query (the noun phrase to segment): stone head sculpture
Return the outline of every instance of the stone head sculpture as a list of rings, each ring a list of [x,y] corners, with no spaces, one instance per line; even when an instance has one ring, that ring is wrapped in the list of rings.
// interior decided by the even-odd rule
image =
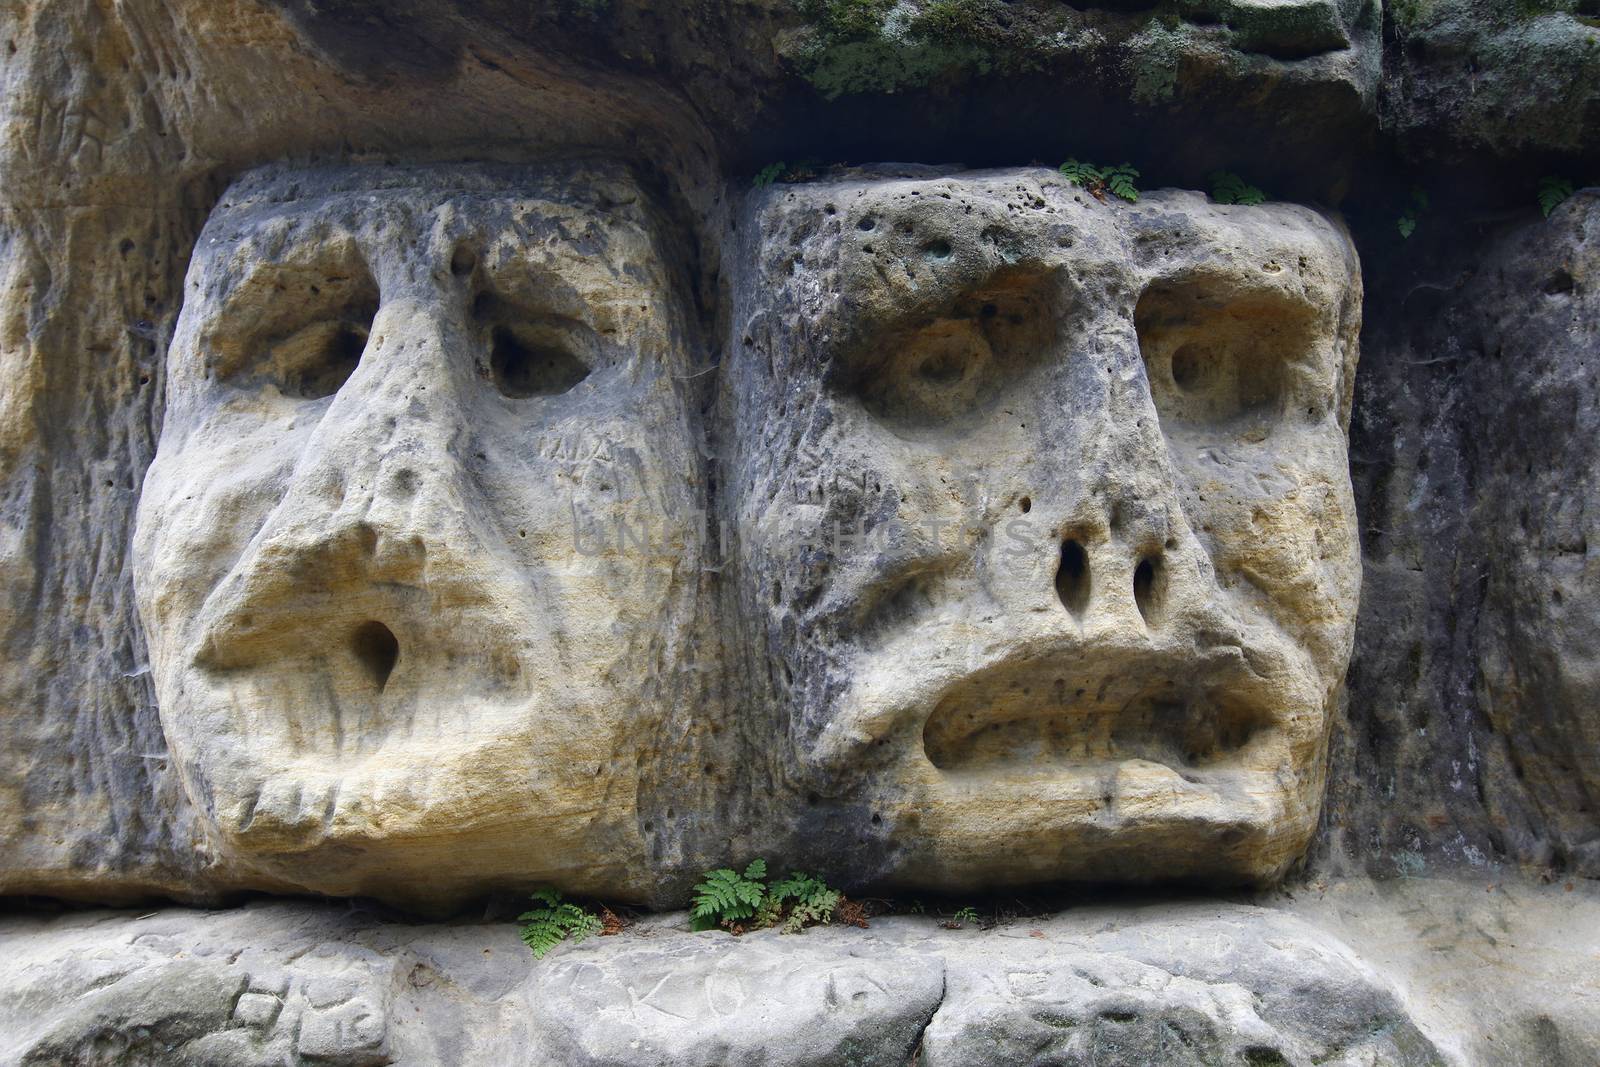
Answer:
[[[1220,208],[1196,193],[1155,193],[1135,206],[1102,202],[1047,171],[849,177],[755,193],[742,221],[723,414],[731,423],[727,505],[740,536],[735,582],[755,687],[766,692],[802,803],[798,835],[812,818],[867,844],[856,870],[880,881],[953,889],[1066,880],[1186,879],[1243,883],[1277,877],[1305,847],[1321,804],[1327,727],[1350,654],[1361,572],[1345,442],[1361,300],[1357,260],[1346,234],[1314,211],[1290,206]]]
[[[225,857],[295,887],[426,901],[543,879],[628,896],[641,892],[633,791],[660,697],[649,690],[691,616],[698,556],[699,461],[679,388],[688,364],[685,305],[646,196],[623,169],[566,165],[532,169],[501,167],[266,169],[236,182],[208,220],[195,251],[168,363],[166,420],[137,514],[135,579],[166,734],[187,788]],[[620,518],[651,534],[626,546],[582,535],[587,523]]]

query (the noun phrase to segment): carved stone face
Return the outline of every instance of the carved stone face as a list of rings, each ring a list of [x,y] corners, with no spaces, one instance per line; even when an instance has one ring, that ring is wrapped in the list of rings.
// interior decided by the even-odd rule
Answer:
[[[757,196],[743,223],[725,405],[733,424],[729,503],[740,539],[736,589],[751,641],[749,675],[767,688],[814,813],[797,821],[854,818],[889,882],[951,888],[1070,879],[1244,881],[1276,877],[1306,845],[1321,800],[1327,722],[1348,662],[1361,573],[1345,440],[1361,298],[1356,258],[1347,236],[1313,211],[1287,206],[1219,208],[1197,193],[1164,192],[1132,205],[1101,202],[1049,172],[1025,171],[782,185]]]
[[[634,809],[638,767],[664,699],[648,690],[689,618],[698,560],[699,461],[678,387],[688,363],[682,300],[658,246],[644,195],[623,172],[607,169],[352,168],[254,173],[235,186],[212,215],[197,245],[167,366],[168,409],[137,517],[135,576],[167,738],[191,795],[229,855],[296,886],[423,899],[545,880],[637,894],[642,846]],[[617,519],[649,534],[621,549],[587,524]]]

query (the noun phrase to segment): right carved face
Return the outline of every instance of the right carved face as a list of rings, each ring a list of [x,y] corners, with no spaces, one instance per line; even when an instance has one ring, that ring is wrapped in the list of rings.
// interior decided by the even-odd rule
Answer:
[[[634,805],[640,759],[664,700],[651,691],[694,609],[699,463],[676,382],[689,376],[682,309],[640,189],[615,170],[357,169],[256,174],[228,193],[200,236],[168,362],[167,417],[137,514],[135,576],[166,736],[192,798],[229,854],[301,888],[427,898],[545,880],[637,897],[644,867]],[[575,529],[596,518],[649,529],[647,544],[578,539]]]
[[[733,449],[726,492],[740,540],[735,585],[749,643],[750,706],[770,705],[810,804],[798,807],[796,835],[865,843],[856,871],[890,883],[951,889],[1059,880],[1272,879],[1305,847],[1320,804],[1326,726],[1350,657],[1360,571],[1345,439],[1360,282],[1349,239],[1313,211],[1285,206],[1221,209],[1195,194],[1156,193],[1136,207],[1105,205],[1051,173],[1017,171],[908,180],[861,178],[771,188],[740,227],[751,247],[736,262],[736,334],[726,373]]]

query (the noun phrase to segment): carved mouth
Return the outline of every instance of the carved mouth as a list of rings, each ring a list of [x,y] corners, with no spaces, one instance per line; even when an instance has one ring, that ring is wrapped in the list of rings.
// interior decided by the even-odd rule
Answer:
[[[1006,661],[962,679],[939,697],[923,728],[923,748],[932,765],[947,773],[1022,767],[1055,770],[1146,760],[1177,769],[1209,770],[1244,764],[1251,745],[1275,727],[1275,715],[1258,679],[1239,669],[1206,669],[1205,663],[1155,655],[1114,658],[1111,663],[1085,671],[1083,661],[1106,657],[1081,654],[1074,663],[1058,657]]]
[[[424,588],[396,582],[370,582],[351,575],[314,588],[268,589],[273,595],[219,596],[204,617],[190,663],[227,709],[236,743],[284,758],[339,756],[352,759],[460,734],[472,722],[527,703],[529,684],[517,635],[519,619],[503,605],[494,605],[470,582],[438,582]],[[260,593],[259,584],[242,584],[243,593]]]

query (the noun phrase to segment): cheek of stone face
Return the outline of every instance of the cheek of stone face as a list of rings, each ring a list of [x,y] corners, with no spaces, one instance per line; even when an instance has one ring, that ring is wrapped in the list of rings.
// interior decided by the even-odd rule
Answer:
[[[1256,594],[1281,625],[1312,647],[1317,670],[1342,677],[1360,569],[1343,429],[1336,420],[1328,347],[1334,342],[1315,307],[1266,295],[1230,295],[1226,278],[1153,286],[1142,298],[1135,313],[1147,376],[1190,521],[1207,545],[1222,589]]]

